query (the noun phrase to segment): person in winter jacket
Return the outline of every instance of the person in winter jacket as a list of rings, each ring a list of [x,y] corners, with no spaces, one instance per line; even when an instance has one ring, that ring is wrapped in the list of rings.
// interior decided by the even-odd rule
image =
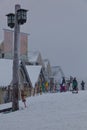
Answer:
[[[74,90],[77,91],[78,91],[78,83],[76,77],[73,79],[72,85],[73,89],[74,92]]]
[[[81,85],[81,89],[84,90],[85,83],[82,79]]]
[[[66,90],[66,81],[64,76],[62,79],[62,83],[60,85],[60,92],[65,92]]]

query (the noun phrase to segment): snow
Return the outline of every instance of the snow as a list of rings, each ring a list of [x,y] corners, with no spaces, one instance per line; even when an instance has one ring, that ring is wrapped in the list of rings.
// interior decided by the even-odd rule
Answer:
[[[77,94],[72,94],[71,92],[59,93],[49,93],[36,96],[27,98],[27,108],[21,109],[22,108],[24,107],[22,102],[20,101],[19,105],[20,105],[20,110],[18,111],[5,114],[1,113],[0,116],[0,129],[3,130],[87,130],[87,92],[86,90],[84,91],[79,91],[79,93]],[[0,109],[6,105],[9,106],[12,104],[10,103],[11,104],[6,104],[0,105]]]
[[[4,86],[3,87],[7,86],[11,83],[12,79],[12,71],[13,61],[8,59],[0,59],[0,86]]]
[[[39,55],[39,52],[37,51],[33,52],[29,52],[28,54],[29,62],[34,63],[36,63]]]

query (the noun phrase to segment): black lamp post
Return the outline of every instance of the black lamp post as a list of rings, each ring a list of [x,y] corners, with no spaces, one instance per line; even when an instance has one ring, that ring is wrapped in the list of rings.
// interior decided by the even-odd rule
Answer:
[[[20,25],[24,25],[22,24],[26,23],[27,17],[27,10],[23,9],[20,8],[20,5],[15,5],[15,14],[11,13],[10,13],[6,15],[7,17],[7,21],[8,21],[7,23],[10,28],[14,28],[14,50],[13,65],[13,76],[12,85],[13,89],[12,93],[13,91],[12,96],[12,110],[14,111],[19,110],[19,52],[20,36]]]

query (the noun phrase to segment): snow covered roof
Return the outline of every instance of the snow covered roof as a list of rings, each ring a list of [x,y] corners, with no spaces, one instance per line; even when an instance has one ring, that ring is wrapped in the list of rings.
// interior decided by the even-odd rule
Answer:
[[[49,65],[49,60],[47,59],[42,60],[44,61],[44,64],[47,69],[48,63]]]
[[[9,59],[0,59],[0,87],[4,87],[9,85],[11,83],[12,79],[12,73],[13,69],[12,71],[13,64],[13,60]],[[35,86],[35,84],[38,80],[39,75],[41,71],[42,66],[38,66],[34,65],[35,66],[28,65],[30,66],[26,65],[26,68],[28,73],[33,87]]]
[[[33,52],[29,52],[28,57],[29,57],[29,61],[32,63],[35,63],[37,61],[39,54],[39,52],[37,51]]]
[[[3,86],[4,87],[10,84],[12,80],[12,71],[13,61],[9,59],[0,59],[0,87]]]
[[[26,65],[26,68],[28,73],[33,87],[35,87],[35,84],[38,80],[41,70],[42,66],[38,65],[39,66],[31,65]]]

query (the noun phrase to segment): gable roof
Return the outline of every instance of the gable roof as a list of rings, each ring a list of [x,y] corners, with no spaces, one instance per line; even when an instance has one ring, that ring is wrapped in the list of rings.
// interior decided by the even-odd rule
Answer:
[[[30,63],[36,65],[36,64],[41,65],[43,66],[41,67],[44,67],[44,63],[40,52],[38,51],[34,51],[36,52],[29,52],[28,54],[28,58]]]
[[[12,71],[13,65],[13,60],[9,59],[0,59],[0,87],[5,87],[9,85],[11,83],[12,79],[13,69]],[[41,70],[42,66],[40,65],[36,66],[36,65],[31,66],[33,65],[26,65],[26,69],[28,73],[29,77],[33,87],[35,86],[35,84],[38,80]]]
[[[30,78],[32,85],[32,87],[35,87],[35,84],[38,80],[41,70],[42,66],[38,65],[39,66],[33,65],[26,65],[26,68]]]
[[[26,81],[24,82],[27,82],[29,85],[29,87],[32,87],[32,83],[31,83],[29,75],[27,71],[26,66],[24,61],[21,61],[20,63],[20,67],[21,67],[25,75],[26,80],[25,78]]]
[[[4,86],[3,87],[7,86],[11,83],[12,79],[12,71],[13,61],[9,59],[0,59],[0,86]]]
[[[29,62],[34,63],[36,63],[39,55],[39,52],[37,51],[33,52],[29,52],[28,54],[29,60]]]

